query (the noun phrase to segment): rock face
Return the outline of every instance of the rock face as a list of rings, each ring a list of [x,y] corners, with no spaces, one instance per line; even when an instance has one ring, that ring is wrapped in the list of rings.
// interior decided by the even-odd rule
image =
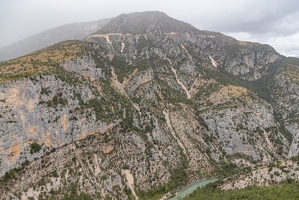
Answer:
[[[236,163],[239,167],[253,166],[257,163],[267,163],[277,159],[285,159],[298,155],[297,141],[299,137],[297,120],[298,81],[286,71],[298,68],[298,58],[291,62],[281,56],[270,46],[253,43],[240,42],[223,34],[206,31],[200,31],[189,25],[171,18],[161,12],[146,12],[118,16],[84,41],[65,42],[23,58],[7,62],[0,67],[2,76],[0,87],[0,154],[0,173],[3,178],[4,186],[0,188],[4,199],[14,197],[19,199],[51,197],[58,199],[65,197],[73,198],[80,195],[88,195],[95,199],[108,198],[116,199],[145,198],[156,198],[194,181],[207,178],[219,163],[227,162]]]
[[[288,157],[297,156],[299,152],[298,148],[299,136],[298,132],[299,128],[298,124],[299,124],[298,106],[299,100],[299,89],[298,74],[299,70],[298,69],[299,63],[298,59],[294,58],[285,58],[276,64],[277,71],[270,86],[271,95],[272,95],[277,114],[280,118],[280,124],[285,127],[285,131],[289,133],[290,137],[292,137],[292,142],[289,153]],[[278,67],[282,65],[284,67]]]
[[[244,173],[240,176],[235,176],[228,178],[231,180],[224,179],[224,182],[221,187],[222,190],[228,190],[245,188],[245,187],[253,185],[262,186],[268,186],[274,183],[279,183],[283,181],[292,180],[298,180],[299,176],[298,167],[298,163],[296,163],[290,160],[285,160],[287,161],[279,161],[268,163],[268,165],[259,165],[255,166],[252,170],[250,166],[249,168],[251,169],[249,173]]]
[[[2,146],[1,157],[2,162],[1,169],[2,175],[12,167],[9,166],[23,163],[26,159],[32,161],[33,159],[41,157],[42,155],[53,148],[57,148],[86,137],[86,135],[103,131],[114,126],[114,123],[108,123],[97,121],[94,113],[87,117],[87,113],[77,113],[73,111],[80,106],[80,101],[75,97],[79,97],[83,104],[87,102],[91,99],[95,97],[89,87],[78,85],[70,85],[62,81],[51,75],[36,76],[34,80],[28,79],[22,79],[5,84],[5,88],[1,88],[0,98],[6,101],[1,103],[2,122],[1,131],[1,148]],[[43,146],[44,153],[31,154],[28,144],[36,142]]]

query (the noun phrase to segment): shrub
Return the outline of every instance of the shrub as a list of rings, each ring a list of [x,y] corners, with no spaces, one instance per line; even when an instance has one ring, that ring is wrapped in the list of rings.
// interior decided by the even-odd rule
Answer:
[[[31,147],[30,152],[32,154],[38,152],[41,150],[41,146],[35,142],[31,144],[30,145],[30,149]]]

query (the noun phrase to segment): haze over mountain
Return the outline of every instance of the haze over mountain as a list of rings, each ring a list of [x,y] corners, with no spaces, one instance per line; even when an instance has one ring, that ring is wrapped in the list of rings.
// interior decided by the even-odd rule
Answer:
[[[102,20],[88,22],[74,23],[61,26],[42,32],[24,39],[9,45],[0,48],[0,61],[8,60],[22,56],[49,46],[62,41],[71,40],[77,40],[75,39],[81,40],[85,38],[92,33],[98,30],[105,24],[111,20],[109,19],[104,19]]]
[[[172,18],[161,12],[141,12],[121,15],[112,19],[83,40],[64,41],[31,54],[0,64],[0,173],[2,177],[0,187],[1,199],[120,199],[157,199],[170,196],[190,183],[214,177],[220,180],[215,185],[223,190],[238,189],[253,185],[261,186],[299,179],[298,163],[299,121],[298,107],[299,103],[299,59],[283,57],[269,45],[240,41],[220,33],[199,30],[189,24]]]

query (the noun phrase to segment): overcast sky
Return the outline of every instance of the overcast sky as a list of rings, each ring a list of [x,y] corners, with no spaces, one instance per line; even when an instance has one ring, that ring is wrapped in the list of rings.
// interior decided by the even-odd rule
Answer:
[[[164,12],[172,17],[189,23],[199,29],[221,32],[241,40],[251,41],[269,44],[275,48],[280,54],[299,57],[299,0],[144,0],[140,1],[136,0],[38,0],[0,0],[0,47],[4,46],[29,36],[57,26],[75,22],[81,22],[90,21],[118,16],[118,14],[142,11],[152,11],[156,10]]]

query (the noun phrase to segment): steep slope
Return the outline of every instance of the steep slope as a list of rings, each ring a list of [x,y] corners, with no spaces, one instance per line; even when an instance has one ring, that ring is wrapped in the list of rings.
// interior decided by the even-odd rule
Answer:
[[[138,197],[146,199],[156,199],[188,184],[212,176],[222,178],[229,166],[245,167],[297,155],[295,146],[292,140],[296,133],[290,134],[291,126],[295,130],[296,126],[282,117],[287,111],[280,107],[280,88],[285,86],[279,78],[288,67],[280,67],[286,65],[297,69],[297,65],[285,64],[292,61],[280,56],[271,46],[254,43],[241,42],[221,34],[207,31],[200,31],[185,23],[175,20],[160,12],[145,12],[120,15],[109,22],[99,31],[87,37],[87,41],[67,41],[15,60],[1,63],[0,104],[1,123],[0,148],[1,154],[0,173],[3,177],[0,190],[4,194],[2,199],[13,197],[21,199],[33,198],[75,199],[81,197],[124,199],[132,199]],[[286,104],[296,113],[294,101],[289,97]],[[293,79],[288,79],[294,87],[298,83]],[[267,83],[262,87],[256,86],[263,81]],[[276,100],[267,101],[263,96]]]
[[[83,39],[92,33],[100,29],[104,25],[112,19],[105,19],[101,20],[89,22],[74,23],[61,26],[42,32],[24,39],[9,45],[0,48],[0,61],[3,61],[19,57],[35,51],[52,45],[61,41]]]
[[[299,100],[299,83],[298,79],[299,67],[299,59],[295,58],[284,58],[275,64],[276,70],[273,78],[269,85],[270,93],[273,98],[273,104],[276,110],[277,118],[280,118],[279,124],[285,128],[284,131],[286,132],[293,138],[289,153],[289,157],[297,156],[299,152],[298,144],[299,140],[299,129],[298,125],[299,121],[299,114],[298,110]]]
[[[219,67],[232,74],[240,77],[245,80],[253,81],[258,79],[265,75],[268,68],[273,62],[281,57],[273,48],[268,45],[263,45],[255,43],[245,42],[241,42],[222,34],[208,31],[201,31],[186,23],[170,18],[166,14],[159,12],[145,12],[141,13],[124,14],[112,20],[96,33],[89,36],[87,40],[101,43],[103,41],[106,48],[115,53],[120,54],[126,57],[138,56],[139,59],[149,59],[149,53],[144,53],[155,48],[159,48],[166,55],[163,57],[176,58],[183,52],[187,54],[186,58],[198,65],[202,65],[209,61],[215,68]],[[176,45],[170,52],[168,46],[163,46],[164,44],[171,45],[172,42]],[[137,48],[137,51],[132,51]]]

